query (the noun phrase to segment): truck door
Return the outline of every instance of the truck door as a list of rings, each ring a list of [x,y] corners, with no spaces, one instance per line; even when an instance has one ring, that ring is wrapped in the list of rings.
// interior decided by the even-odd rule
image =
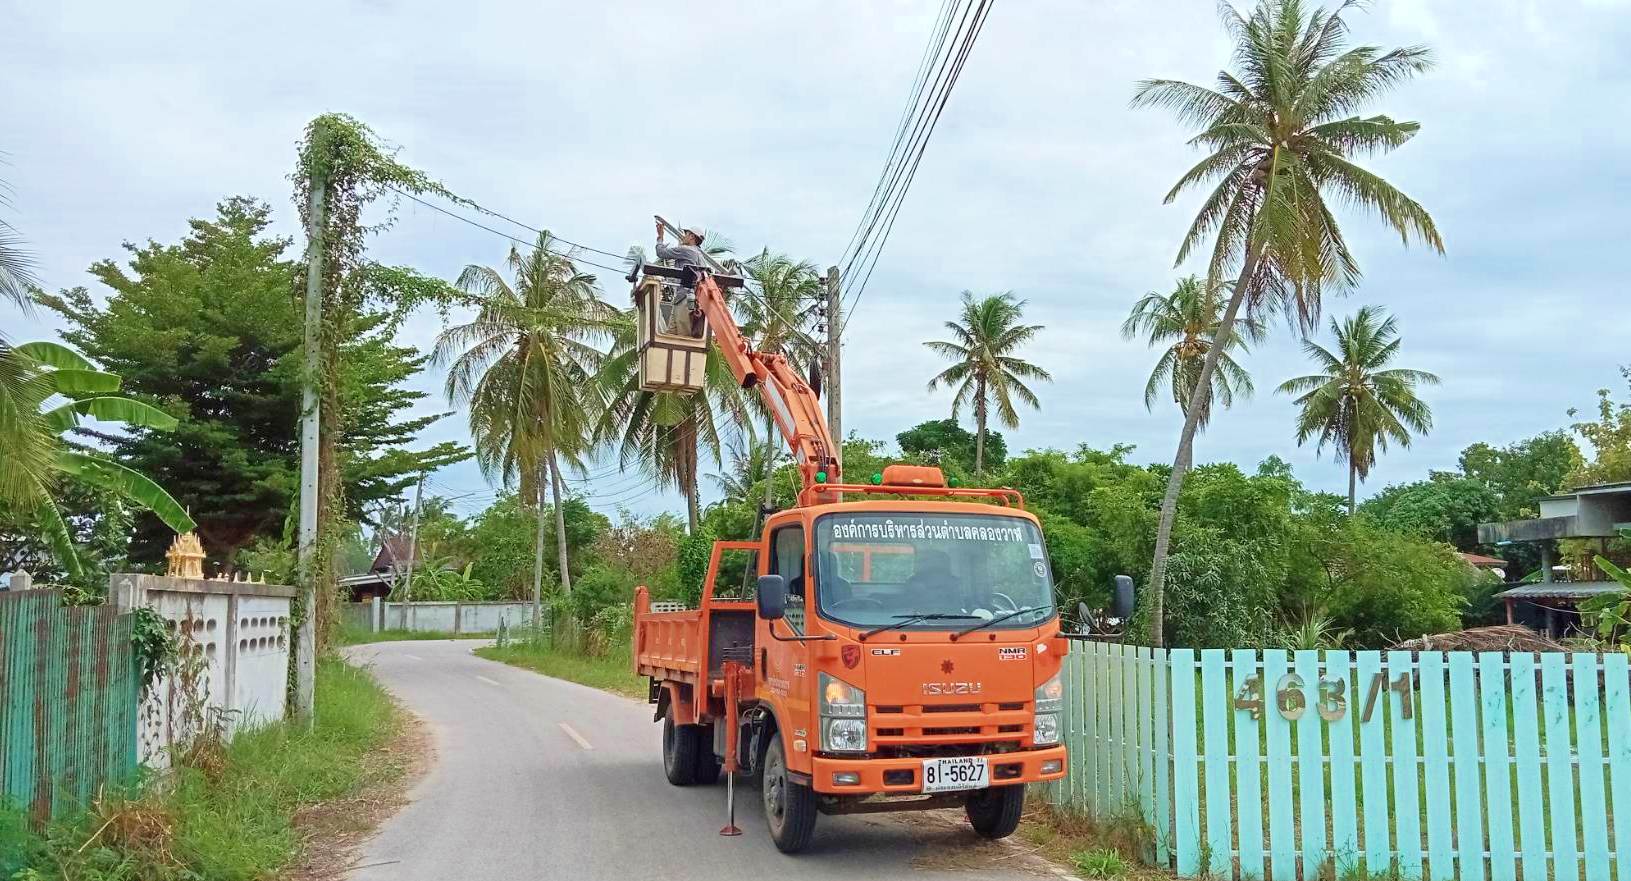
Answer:
[[[788,638],[804,634],[808,599],[811,594],[805,529],[801,520],[793,519],[770,526],[767,571],[784,577],[788,590],[786,617],[780,622],[760,622],[764,667],[761,682],[768,693],[767,698],[775,708],[787,743],[789,768],[808,768],[809,755],[807,746],[811,687],[807,652],[802,643]],[[779,639],[770,637],[771,629]]]

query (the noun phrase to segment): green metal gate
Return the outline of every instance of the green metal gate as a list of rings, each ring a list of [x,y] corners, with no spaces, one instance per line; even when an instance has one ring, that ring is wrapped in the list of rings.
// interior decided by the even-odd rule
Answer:
[[[27,811],[36,822],[87,804],[104,784],[128,782],[136,770],[138,678],[132,643],[132,618],[109,606],[64,608],[59,590],[35,590],[0,594],[0,800]]]

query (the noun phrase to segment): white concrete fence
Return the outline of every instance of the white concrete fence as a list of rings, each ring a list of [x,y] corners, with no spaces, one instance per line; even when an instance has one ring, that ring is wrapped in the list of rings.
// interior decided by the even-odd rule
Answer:
[[[341,615],[344,622],[352,627],[373,632],[385,630],[403,630],[415,632],[458,634],[482,634],[496,632],[502,623],[511,628],[526,625],[532,618],[532,604],[528,602],[388,602],[376,598],[369,602],[343,604]]]
[[[138,759],[157,768],[168,763],[168,748],[185,744],[196,732],[196,725],[222,725],[225,734],[282,720],[286,712],[291,644],[290,609],[295,590],[286,586],[118,573],[110,578],[110,599],[122,612],[146,605],[166,619],[187,653],[180,665],[186,674],[159,678],[139,710]],[[190,679],[192,687],[173,679]]]

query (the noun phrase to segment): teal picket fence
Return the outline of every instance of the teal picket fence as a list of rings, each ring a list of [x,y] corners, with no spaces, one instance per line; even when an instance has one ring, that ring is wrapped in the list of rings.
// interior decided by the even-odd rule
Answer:
[[[1381,876],[1462,881],[1631,881],[1631,675],[1625,655],[1338,651],[1173,650],[1079,642],[1065,663],[1069,776],[1047,790],[1054,805],[1108,822],[1135,822],[1146,831],[1146,858],[1183,876],[1287,881]]]
[[[0,802],[27,811],[36,822],[87,804],[105,784],[129,781],[137,769],[137,709],[139,682],[132,642],[132,618],[111,607],[63,607],[59,591],[32,590],[0,594]]]

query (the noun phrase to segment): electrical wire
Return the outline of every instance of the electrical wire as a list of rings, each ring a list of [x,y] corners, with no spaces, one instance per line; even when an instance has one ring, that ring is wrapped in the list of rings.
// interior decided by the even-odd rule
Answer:
[[[850,281],[842,295],[848,298],[839,327],[840,336],[849,322],[881,255],[927,147],[971,52],[988,18],[992,0],[971,1],[963,10],[952,47],[937,57],[939,63],[926,99],[917,107],[916,119],[904,153],[886,169],[887,184],[883,185],[885,196],[861,223],[863,231],[845,266],[843,277]],[[882,234],[874,237],[881,222]]]
[[[408,193],[398,190],[391,190],[425,207],[518,244],[528,247],[537,247],[537,242],[522,239],[481,223]],[[546,249],[551,253],[575,262],[617,273],[627,273],[627,267],[614,267],[592,261],[573,254]],[[603,253],[596,249],[585,249]],[[564,243],[568,240],[558,239]]]

